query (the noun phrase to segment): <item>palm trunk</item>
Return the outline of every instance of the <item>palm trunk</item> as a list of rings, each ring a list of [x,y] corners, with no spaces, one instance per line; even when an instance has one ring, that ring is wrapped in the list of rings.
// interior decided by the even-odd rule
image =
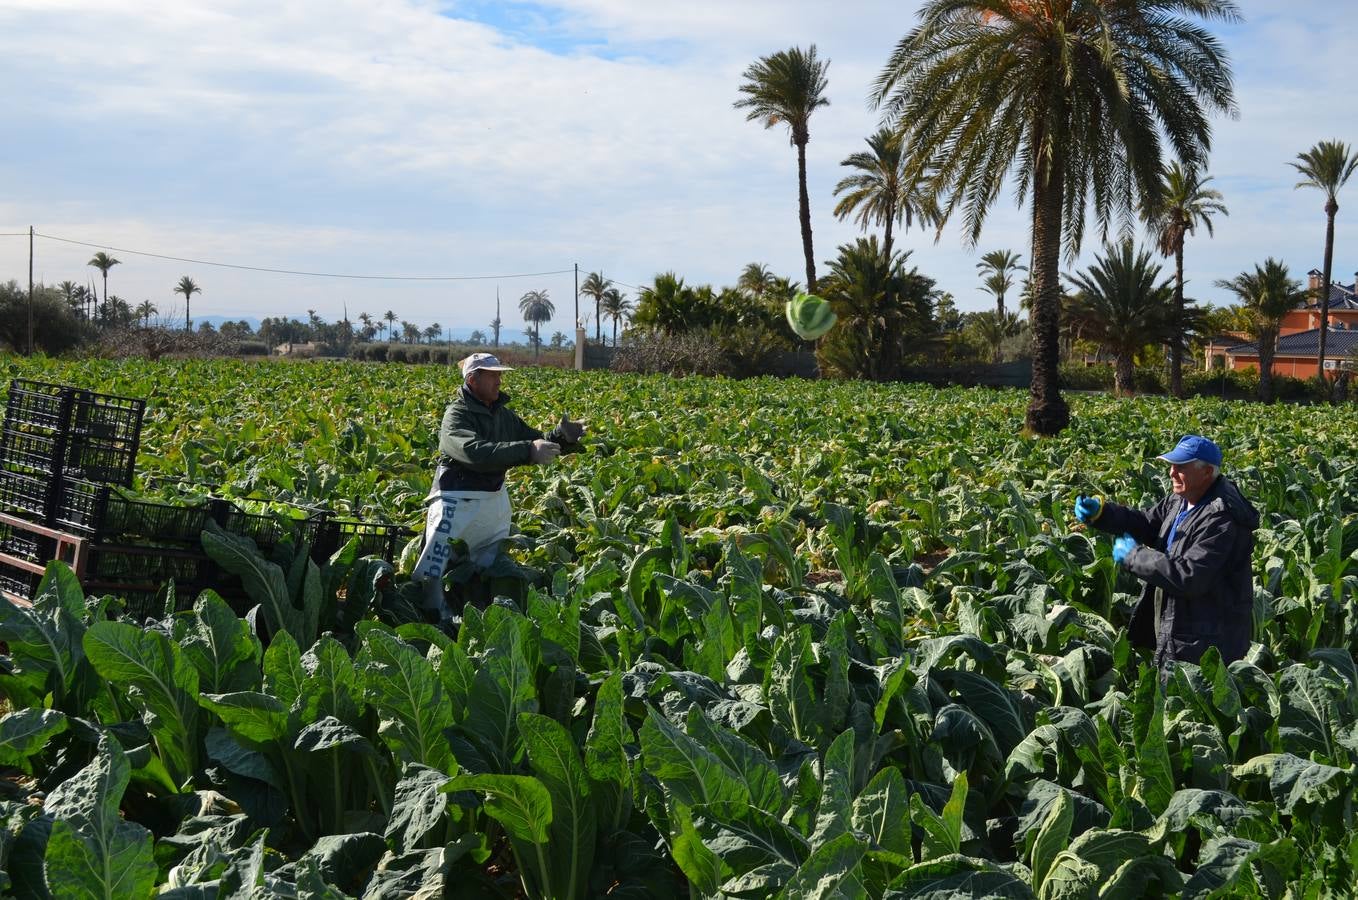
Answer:
[[[1056,435],[1070,423],[1069,408],[1060,394],[1059,371],[1059,327],[1060,305],[1059,262],[1062,234],[1063,164],[1059,144],[1053,148],[1051,158],[1045,167],[1039,163],[1035,170],[1032,197],[1032,286],[1033,365],[1030,400],[1024,424],[1028,430],[1039,435]],[[1039,134],[1032,146],[1040,148],[1044,143]]]
[[[618,321],[617,317],[614,317],[613,322],[613,337],[612,342],[615,349],[617,346],[617,333]]]
[[[812,234],[809,207],[809,197],[807,188],[805,138],[797,143],[799,191],[799,211],[801,234],[804,252],[807,278],[807,293],[815,293],[816,282]]]
[[[596,343],[601,343],[601,312],[600,298],[596,296]]]
[[[1184,243],[1181,235],[1175,246],[1176,275],[1174,301],[1174,321],[1171,329],[1170,384],[1170,392],[1173,397],[1179,398],[1183,397],[1182,378],[1182,355],[1184,339],[1184,298],[1183,287],[1184,283],[1183,270]]]
[[[891,264],[892,257],[894,208],[889,208],[884,231],[884,255],[887,279],[884,292],[884,306],[882,320],[885,324],[881,350],[881,364],[877,375],[880,380],[891,380],[899,377],[899,364],[901,337],[899,330],[899,319],[893,315],[893,272]]]
[[[1321,295],[1317,298],[1320,305],[1320,330],[1318,348],[1318,375],[1322,385],[1326,384],[1324,367],[1326,352],[1326,341],[1328,326],[1328,301],[1330,286],[1334,233],[1334,222],[1338,207],[1337,202],[1333,199],[1328,199],[1325,209],[1327,216],[1326,243],[1323,264]]]
[[[1259,346],[1260,382],[1259,390],[1262,403],[1273,403],[1272,368],[1276,345],[1278,329],[1277,325],[1272,323],[1260,331]]]
[[[1131,396],[1135,393],[1133,357],[1131,353],[1123,351],[1117,354],[1115,358],[1115,394],[1125,397]]]

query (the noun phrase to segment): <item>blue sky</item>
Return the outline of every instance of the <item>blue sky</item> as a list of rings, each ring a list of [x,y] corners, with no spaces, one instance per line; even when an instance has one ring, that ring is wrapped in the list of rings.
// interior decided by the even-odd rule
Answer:
[[[915,3],[764,0],[659,4],[620,0],[550,0],[538,3],[410,0],[135,2],[131,0],[0,0],[0,74],[8,125],[0,161],[0,233],[37,232],[116,249],[109,290],[136,304],[148,298],[167,316],[182,315],[182,300],[170,289],[186,273],[202,286],[194,315],[252,316],[394,312],[421,325],[485,327],[500,291],[506,324],[518,328],[517,299],[527,289],[546,289],[559,312],[543,330],[569,329],[574,299],[571,275],[433,282],[329,279],[250,272],[138,255],[134,251],[258,267],[351,274],[502,275],[582,268],[636,287],[671,269],[691,283],[732,284],[744,264],[756,260],[792,277],[803,271],[796,215],[795,155],[783,130],[764,130],[732,108],[743,69],[759,55],[810,42],[829,60],[829,107],[815,113],[808,151],[812,213],[818,261],[857,232],[831,215],[840,164],[878,124],[865,95],[894,43],[913,25]],[[1223,304],[1228,298],[1210,285],[1272,255],[1286,261],[1297,278],[1320,264],[1325,222],[1319,193],[1295,190],[1290,159],[1322,138],[1358,142],[1358,112],[1342,71],[1358,42],[1358,22],[1331,2],[1242,2],[1243,25],[1215,26],[1233,57],[1240,117],[1217,120],[1211,170],[1232,214],[1189,241],[1189,296]],[[1027,214],[1006,197],[992,211],[978,249],[966,248],[958,232],[905,234],[914,262],[969,310],[988,306],[974,269],[979,253],[1004,246],[1027,254]],[[96,248],[39,237],[34,274],[44,281],[89,280],[99,274],[85,264]],[[1334,278],[1351,283],[1358,260],[1347,237],[1358,225],[1357,182],[1341,197]],[[0,280],[27,278],[27,238],[0,236]]]

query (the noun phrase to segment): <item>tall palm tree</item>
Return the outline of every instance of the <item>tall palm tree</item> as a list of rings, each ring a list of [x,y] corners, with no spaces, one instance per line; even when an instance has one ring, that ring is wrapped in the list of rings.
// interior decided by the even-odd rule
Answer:
[[[602,305],[602,311],[611,317],[613,321],[613,346],[617,347],[617,332],[619,320],[625,318],[630,318],[630,314],[633,308],[632,302],[621,292],[616,288],[610,288],[603,298]]]
[[[363,325],[364,331],[367,332],[372,328],[373,318],[370,314],[365,311],[359,313],[358,318]]]
[[[548,296],[548,290],[529,290],[520,298],[519,308],[524,317],[525,321],[533,325],[533,340],[536,359],[540,348],[540,326],[542,322],[550,321],[554,314],[554,306]]]
[[[816,288],[815,268],[806,173],[806,146],[809,141],[809,118],[816,108],[830,105],[824,94],[829,84],[825,74],[830,61],[817,59],[815,44],[805,51],[797,46],[759,59],[745,70],[739,92],[745,96],[735,102],[735,108],[748,110],[747,121],[762,121],[767,129],[783,123],[789,128],[791,142],[797,149],[799,192],[799,215],[807,278],[807,292],[814,292]]]
[[[87,264],[100,270],[103,278],[104,293],[104,305],[107,306],[108,298],[107,279],[109,270],[115,265],[120,264],[120,260],[112,257],[103,251],[98,251]]]
[[[1027,267],[1021,264],[1021,255],[1007,249],[986,252],[976,267],[983,277],[983,287],[996,298],[996,314],[1003,318],[1005,314],[1005,296],[1014,283],[1014,276],[1019,272],[1028,272]]]
[[[1205,227],[1209,236],[1213,234],[1212,215],[1228,215],[1221,193],[1206,186],[1213,178],[1202,176],[1195,166],[1184,167],[1175,161],[1161,172],[1161,195],[1158,205],[1144,211],[1144,216],[1163,256],[1173,255],[1175,260],[1174,304],[1175,327],[1170,338],[1170,393],[1177,398],[1182,396],[1182,361],[1185,338],[1183,261],[1186,236],[1195,232],[1198,225]]]
[[[1328,323],[1328,309],[1334,236],[1334,222],[1338,209],[1337,194],[1358,167],[1358,158],[1343,141],[1320,141],[1306,153],[1298,154],[1298,162],[1289,163],[1304,177],[1295,188],[1309,187],[1323,191],[1326,195],[1325,212],[1327,217],[1326,242],[1323,262],[1321,295],[1316,299],[1320,309],[1320,329],[1318,351],[1318,372],[1323,379]]]
[[[600,272],[592,272],[587,275],[579,290],[582,295],[593,298],[596,307],[595,311],[596,329],[596,343],[601,341],[600,308],[604,296],[613,284],[611,280],[604,278]]]
[[[136,309],[136,316],[143,321],[144,327],[149,327],[149,323],[150,317],[156,315],[158,311],[157,307],[148,299],[142,302]]]
[[[201,288],[188,276],[182,276],[178,284],[174,287],[173,292],[184,294],[186,303],[186,331],[191,331],[190,304],[190,299],[193,293],[201,293]]]
[[[1078,323],[1081,336],[1115,355],[1115,391],[1124,396],[1134,393],[1134,355],[1148,344],[1157,343],[1175,333],[1176,316],[1173,301],[1173,287],[1169,279],[1161,277],[1161,266],[1153,262],[1151,251],[1137,251],[1128,238],[1116,246],[1108,246],[1087,270],[1067,278],[1077,291],[1069,313]]]
[[[384,313],[382,317],[386,322],[388,327],[387,329],[391,339],[394,341],[396,335],[395,324],[398,320],[398,317],[393,310],[389,310]]]
[[[916,220],[927,225],[935,220],[937,209],[925,179],[920,177],[905,178],[904,135],[883,127],[865,140],[871,151],[854,153],[841,162],[841,166],[856,170],[856,174],[846,176],[839,181],[834,190],[835,195],[843,195],[833,210],[841,221],[852,216],[865,233],[873,224],[883,226],[883,255],[890,260],[893,248],[893,226],[898,222],[909,228]]]
[[[1113,218],[1127,215],[1158,195],[1165,137],[1175,157],[1186,164],[1202,162],[1210,148],[1209,111],[1234,112],[1232,75],[1222,43],[1191,18],[1237,20],[1237,8],[1231,0],[926,0],[917,26],[899,42],[875,84],[873,100],[893,120],[911,128],[911,171],[929,172],[940,197],[943,221],[960,209],[971,245],[978,240],[987,214],[1013,171],[1018,177],[1018,198],[1031,204],[1034,366],[1026,426],[1034,434],[1056,434],[1069,422],[1069,410],[1059,390],[1060,262],[1062,247],[1073,260],[1084,233],[1084,212],[1091,196],[1097,222],[1105,234]]]
[[[1300,282],[1290,278],[1288,267],[1270,256],[1262,267],[1256,264],[1254,272],[1243,272],[1232,279],[1216,281],[1216,285],[1233,293],[1241,300],[1250,315],[1250,334],[1255,338],[1258,348],[1260,373],[1260,399],[1267,403],[1272,402],[1272,364],[1283,317],[1307,297]]]

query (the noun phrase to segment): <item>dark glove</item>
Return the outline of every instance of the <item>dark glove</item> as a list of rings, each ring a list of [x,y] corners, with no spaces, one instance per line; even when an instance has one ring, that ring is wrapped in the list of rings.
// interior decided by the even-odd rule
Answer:
[[[1113,545],[1112,556],[1115,563],[1121,565],[1129,554],[1138,546],[1137,541],[1129,534],[1124,534],[1123,536],[1116,539]]]
[[[1100,516],[1103,510],[1102,498],[1095,496],[1087,496],[1082,494],[1077,497],[1074,506],[1074,515],[1077,521],[1086,524],[1091,524]]]
[[[558,425],[557,430],[563,441],[574,444],[579,442],[585,434],[585,427],[583,421],[575,421],[569,420],[567,416],[563,414]]]
[[[560,444],[542,439],[533,440],[530,450],[530,461],[534,464],[546,464],[556,459],[560,452]]]

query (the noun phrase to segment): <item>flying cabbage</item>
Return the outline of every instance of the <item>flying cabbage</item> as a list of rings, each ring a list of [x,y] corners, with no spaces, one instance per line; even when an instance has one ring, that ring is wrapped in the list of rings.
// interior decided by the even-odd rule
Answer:
[[[836,322],[837,317],[826,300],[816,295],[799,293],[786,304],[786,314],[789,325],[796,334],[804,340],[815,340],[829,331]]]

